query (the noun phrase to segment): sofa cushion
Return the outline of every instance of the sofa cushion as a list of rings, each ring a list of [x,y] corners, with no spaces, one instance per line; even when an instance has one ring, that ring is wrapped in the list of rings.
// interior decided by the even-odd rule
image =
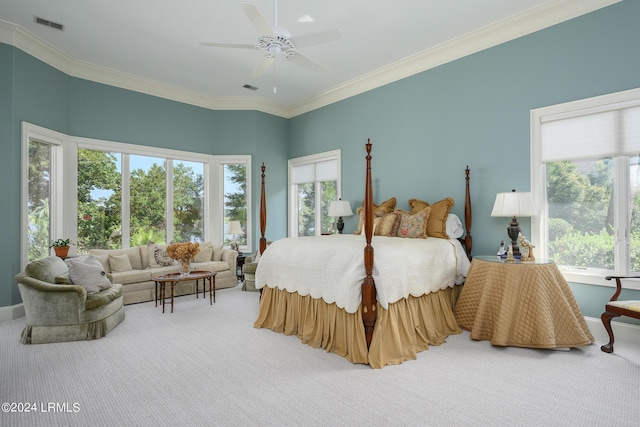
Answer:
[[[126,254],[129,258],[133,270],[143,270],[143,264],[141,258],[141,252],[139,246],[129,248],[108,250],[106,249],[91,249],[89,254],[98,255],[119,255]]]
[[[196,263],[192,263],[192,270],[201,270],[215,272],[219,272],[229,270],[229,264],[225,261],[206,261],[208,262]]]
[[[196,262],[204,262],[213,260],[214,251],[213,242],[205,242],[200,244],[200,250],[198,254],[196,254],[193,261]]]
[[[111,283],[103,269],[102,264],[94,257],[90,255],[89,256],[77,259],[70,259],[69,268],[69,275],[73,284],[83,286],[89,295],[111,287]]]
[[[101,290],[100,292],[88,295],[85,303],[85,310],[91,310],[100,307],[109,303],[122,295],[122,287],[120,284],[116,284],[107,289]]]
[[[130,261],[128,256],[124,254],[120,255],[115,255],[109,254],[109,262],[111,271],[115,273],[119,272],[123,272],[132,270],[133,268]]]
[[[222,261],[223,254],[224,250],[224,246],[222,244],[213,246],[213,261]]]
[[[140,282],[151,281],[153,276],[157,275],[153,272],[157,269],[146,269],[144,270],[132,270],[121,272],[113,272],[107,275],[112,283],[126,284]]]
[[[68,266],[62,259],[56,256],[49,256],[29,263],[25,269],[28,275],[38,280],[50,283],[56,283],[55,277],[68,272]]]

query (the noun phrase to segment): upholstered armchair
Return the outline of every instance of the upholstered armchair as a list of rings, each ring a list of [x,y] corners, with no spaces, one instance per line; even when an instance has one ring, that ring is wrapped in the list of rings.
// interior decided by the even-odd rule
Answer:
[[[21,340],[22,344],[29,344],[98,339],[105,336],[124,319],[124,311],[121,284],[114,284],[105,289],[97,289],[72,283],[69,277],[69,267],[62,259],[55,257],[47,257],[29,264],[24,272],[19,273],[16,278],[24,306],[26,317],[26,325],[22,333]],[[92,293],[88,295],[87,288]]]
[[[255,287],[255,273],[258,265],[257,258],[258,252],[246,257],[244,264],[242,268],[244,279],[242,290],[245,291],[258,291]]]

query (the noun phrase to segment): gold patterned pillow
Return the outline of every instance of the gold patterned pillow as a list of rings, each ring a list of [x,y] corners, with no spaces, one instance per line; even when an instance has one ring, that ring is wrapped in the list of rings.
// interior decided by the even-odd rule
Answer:
[[[396,203],[396,198],[392,197],[378,205],[373,204],[373,217],[381,217],[394,211]],[[362,231],[364,223],[364,201],[363,203],[363,207],[357,208],[356,213],[358,217],[358,225],[356,231],[352,234],[362,234]]]
[[[397,212],[393,212],[374,219],[374,235],[383,236],[391,236],[395,237],[397,234],[398,227],[400,223],[400,214]]]
[[[448,239],[449,237],[446,231],[446,223],[451,208],[454,204],[454,198],[446,198],[430,205],[428,202],[416,199],[409,199],[408,203],[411,208],[412,213],[418,212],[428,206],[432,207],[430,213],[427,225],[427,236],[432,237]]]
[[[407,212],[402,210],[395,210],[399,215],[399,223],[396,235],[397,237],[408,238],[427,238],[427,223],[430,215],[431,207],[427,206],[422,210],[416,213]]]

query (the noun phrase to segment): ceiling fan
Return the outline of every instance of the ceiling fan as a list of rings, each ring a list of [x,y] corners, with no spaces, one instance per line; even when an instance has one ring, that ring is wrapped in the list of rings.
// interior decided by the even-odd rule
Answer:
[[[204,46],[263,50],[267,52],[258,62],[253,71],[252,77],[258,78],[264,74],[274,62],[276,57],[280,55],[285,59],[301,67],[313,72],[328,72],[323,66],[300,53],[298,49],[338,40],[342,38],[342,32],[338,28],[326,31],[292,37],[288,30],[277,27],[277,0],[274,0],[274,27],[270,26],[267,20],[254,3],[240,2],[245,14],[260,36],[256,44],[248,44],[217,42],[199,42]]]

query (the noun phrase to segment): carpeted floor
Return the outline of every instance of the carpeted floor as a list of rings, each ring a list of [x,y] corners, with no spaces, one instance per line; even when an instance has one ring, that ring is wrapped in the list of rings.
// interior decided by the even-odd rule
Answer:
[[[151,303],[126,306],[126,319],[106,337],[97,341],[22,346],[18,341],[25,319],[0,323],[0,401],[27,405],[31,412],[0,412],[0,426],[99,426],[296,425],[303,426],[326,425],[375,426],[404,425],[441,426],[531,426],[636,426],[640,420],[640,344],[618,341],[613,356],[599,351],[604,338],[598,335],[595,345],[569,351],[557,351],[493,347],[487,342],[472,341],[467,333],[450,337],[445,344],[420,353],[417,360],[376,370],[364,365],[353,365],[341,357],[302,344],[298,339],[251,327],[258,309],[258,293],[241,292],[240,287],[218,291],[216,305],[193,295],[177,298],[174,314],[164,314]]]

